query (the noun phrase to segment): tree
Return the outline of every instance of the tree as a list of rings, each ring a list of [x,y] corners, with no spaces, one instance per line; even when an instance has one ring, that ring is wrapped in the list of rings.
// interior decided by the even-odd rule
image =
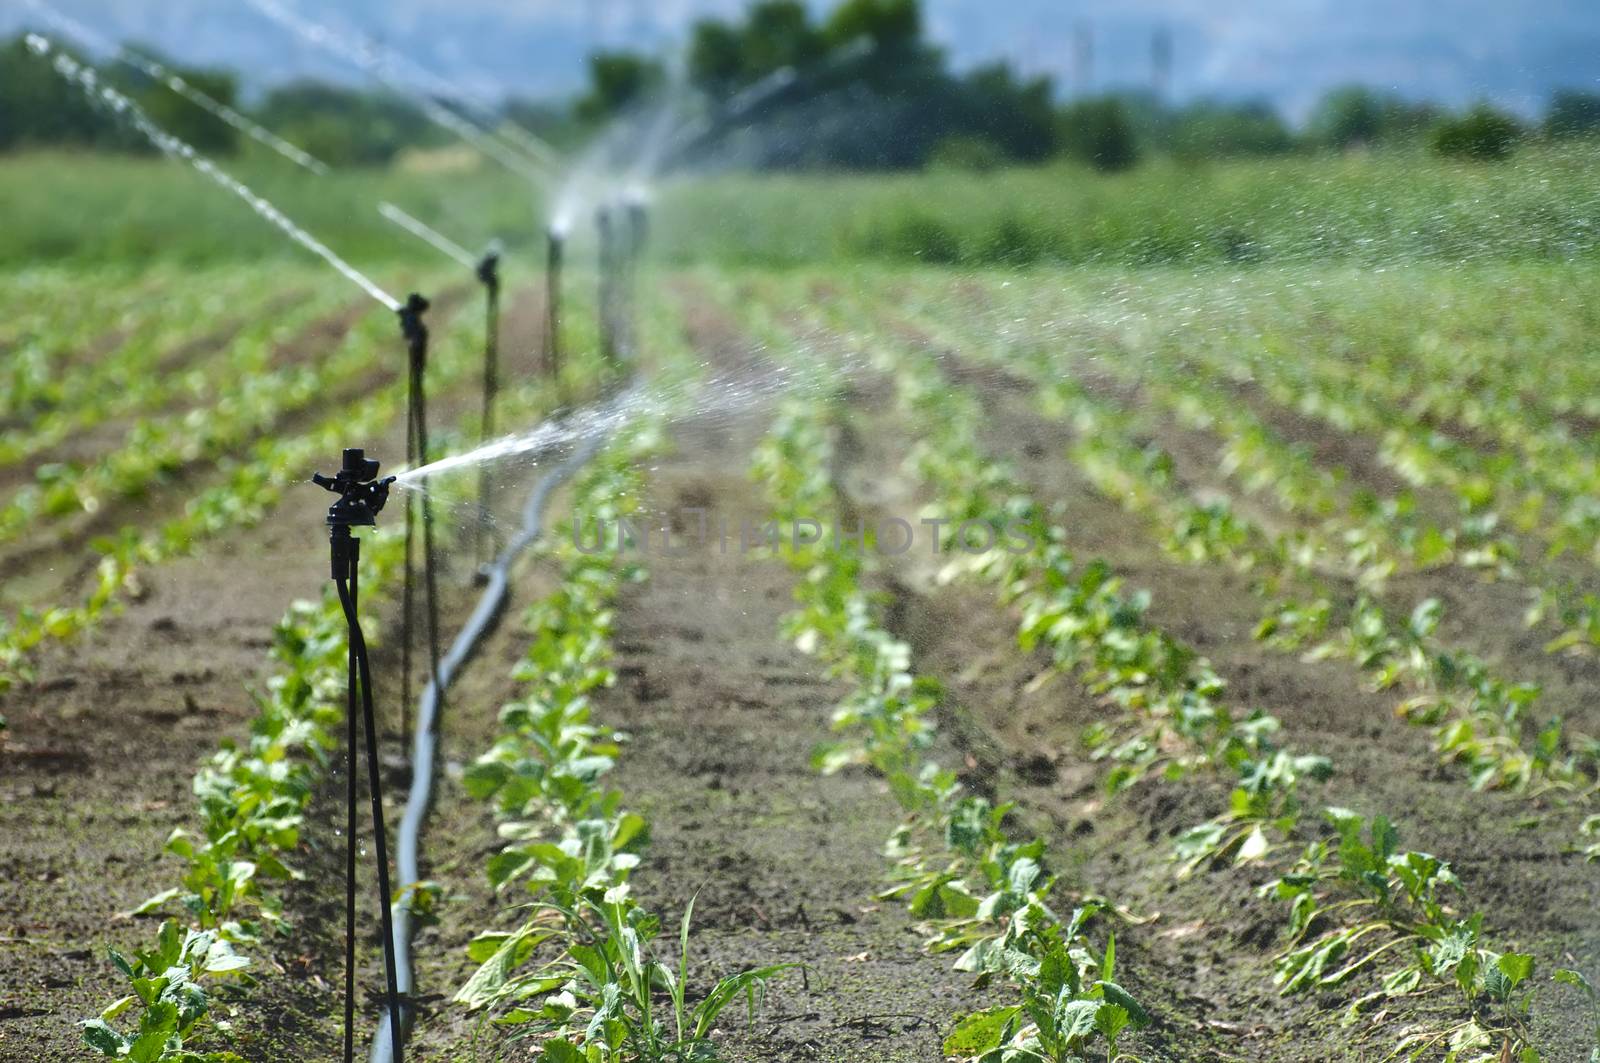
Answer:
[[[330,165],[381,165],[389,162],[407,147],[441,144],[446,135],[436,129],[417,108],[397,98],[304,79],[278,87],[268,94],[255,116],[262,124]]]
[[[743,75],[747,82],[752,82],[782,68],[803,66],[820,58],[827,51],[827,44],[822,35],[811,23],[808,8],[798,0],[764,0],[752,7],[747,15],[742,42]]]
[[[719,19],[709,18],[698,20],[692,27],[688,63],[690,80],[696,86],[713,97],[726,97],[742,86],[745,77],[742,35],[737,28]]]
[[[1052,83],[1047,77],[1021,80],[1008,64],[1001,62],[978,68],[965,77],[961,86],[967,112],[960,123],[968,127],[965,136],[978,136],[996,146],[1007,156],[1022,161],[1040,161],[1053,154],[1058,145]]]
[[[838,48],[864,38],[870,39],[879,53],[892,54],[916,51],[921,47],[923,27],[919,0],[844,0],[829,17],[823,32],[830,46]]]
[[[1184,159],[1199,159],[1282,154],[1295,146],[1293,136],[1281,116],[1266,102],[1235,104],[1215,102],[1199,102],[1171,114],[1166,123],[1165,139],[1174,154]]]
[[[1382,95],[1369,88],[1357,85],[1338,88],[1326,94],[1314,109],[1309,125],[1312,141],[1341,150],[1417,137],[1436,125],[1442,116],[1438,108],[1429,103],[1412,103],[1392,95]]]
[[[1516,120],[1484,103],[1479,103],[1464,115],[1439,122],[1430,135],[1430,147],[1438,155],[1486,161],[1503,160],[1511,155],[1522,131]]]
[[[157,124],[205,154],[214,155],[230,154],[238,149],[239,137],[234,128],[173,91],[166,85],[142,75],[138,79],[139,87],[134,94],[143,109]],[[147,48],[139,48],[139,52],[154,59],[195,89],[231,108],[236,104],[237,77],[225,70],[182,69]]]
[[[577,104],[577,114],[586,121],[604,121],[641,100],[664,80],[664,72],[657,61],[630,52],[614,51],[597,53],[589,59],[590,87],[588,92]]]
[[[1315,106],[1309,125],[1311,136],[1320,143],[1342,150],[1375,143],[1384,130],[1384,103],[1374,91],[1364,86],[1345,86],[1331,91]]]
[[[51,59],[34,54],[27,46],[23,37],[19,36],[0,46],[0,150],[31,145],[73,144],[128,148],[141,143],[110,115],[93,105],[81,89],[69,83],[52,68]]]
[[[1108,96],[1103,98],[1082,100],[1071,105],[1062,112],[1060,123],[1060,139],[1065,154],[1086,163],[1103,172],[1115,172],[1129,169],[1136,165],[1140,155],[1136,135],[1123,103],[1115,97]]]
[[[1553,95],[1544,123],[1545,132],[1552,137],[1563,138],[1595,135],[1600,132],[1600,94],[1575,90],[1560,90]]]

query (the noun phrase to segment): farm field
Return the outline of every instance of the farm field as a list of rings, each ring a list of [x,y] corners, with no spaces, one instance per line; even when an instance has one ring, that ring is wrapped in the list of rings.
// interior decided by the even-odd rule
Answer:
[[[1017,232],[967,178],[730,179],[671,190],[657,207],[621,360],[602,357],[601,280],[582,248],[562,306],[563,376],[547,377],[548,295],[530,243],[507,249],[498,432],[527,432],[569,406],[567,445],[485,464],[495,502],[480,525],[477,466],[399,486],[362,560],[389,825],[405,815],[424,652],[403,685],[400,504],[425,492],[440,520],[440,624],[447,645],[480,603],[480,534],[504,546],[545,489],[544,532],[511,567],[503,618],[449,684],[419,880],[393,883],[415,931],[412,1060],[704,1058],[656,1043],[693,1033],[725,1060],[1587,1060],[1600,1043],[1600,632],[1600,409],[1593,155],[1550,153],[1496,175],[1436,163],[1380,209],[1357,211],[1414,168],[1388,158],[1292,161],[1286,176],[1216,168],[1216,214],[1146,216],[1184,175],[1020,172],[995,178],[1042,201],[1090,189],[1088,238],[1057,222]],[[233,246],[208,219],[149,269],[135,265],[180,199],[140,198],[115,248],[24,208],[39,267],[7,254],[0,319],[0,1061],[336,1058],[342,1046],[345,628],[324,555],[326,494],[305,482],[355,445],[397,472],[407,451],[405,358],[393,319],[296,259]],[[472,275],[396,250],[342,207],[369,194],[355,180],[317,210],[387,290],[430,294],[433,455],[478,445],[484,320]],[[362,830],[359,1047],[384,1020],[383,967],[368,823]],[[48,155],[0,163],[0,189],[24,190],[71,161]],[[126,163],[99,186],[152,189],[152,163]],[[480,179],[459,216],[481,201],[508,217],[498,185]],[[705,225],[725,196],[751,224]]]

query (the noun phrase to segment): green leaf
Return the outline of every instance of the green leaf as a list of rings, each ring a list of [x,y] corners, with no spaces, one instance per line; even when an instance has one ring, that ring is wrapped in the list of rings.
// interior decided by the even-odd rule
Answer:
[[[468,944],[467,949],[468,956],[473,962],[481,964],[490,959],[503,944],[513,936],[509,933],[489,931],[480,933]]]
[[[115,1058],[120,1056],[127,1043],[126,1039],[110,1027],[108,1023],[100,1019],[93,1019],[82,1022],[84,1041],[103,1055]]]
[[[1562,968],[1555,971],[1552,976],[1556,981],[1581,989],[1584,993],[1592,998],[1597,996],[1595,988],[1583,974],[1575,970]]]
[[[513,849],[494,855],[487,863],[487,876],[492,887],[498,888],[529,869],[535,862],[534,858],[522,851]]]
[[[169,901],[177,897],[181,892],[179,888],[172,888],[163,891],[149,898],[126,914],[130,916],[137,916],[149,914],[161,908]]]
[[[1004,1041],[1006,1028],[1022,1010],[1018,1005],[992,1008],[970,1014],[961,1019],[942,1045],[945,1056],[958,1057],[977,1056],[998,1049]]]
[[[130,1045],[127,1058],[133,1063],[158,1063],[166,1052],[167,1043],[177,1031],[179,1019],[176,1005],[165,1000],[149,1006],[141,1019],[139,1036]]]
[[[515,969],[526,960],[538,943],[549,938],[553,932],[549,930],[537,931],[527,928],[505,939],[493,953],[455,994],[454,1000],[472,1011],[494,1002],[510,980]]]
[[[542,1047],[540,1058],[541,1063],[584,1063],[584,1056],[582,1052],[567,1040],[558,1038],[547,1042]]]
[[[137,978],[130,960],[115,948],[108,948],[107,953],[112,964],[129,979]]]
[[[1116,1004],[1106,1003],[1101,1005],[1096,1013],[1096,1029],[1109,1041],[1114,1041],[1121,1032],[1129,1025],[1131,1018],[1126,1009]]]
[[[130,1007],[138,1001],[137,996],[129,995],[121,998],[109,1005],[101,1012],[100,1019],[108,1023],[127,1011]]]
[[[1121,1007],[1127,1011],[1129,1018],[1136,1029],[1142,1029],[1150,1024],[1151,1019],[1147,1011],[1125,990],[1115,982],[1103,981],[1097,984],[1105,1000]]]
[[[1513,989],[1523,981],[1530,977],[1534,969],[1534,956],[1527,954],[1506,953],[1502,955],[1497,962],[1497,967],[1508,982],[1507,990]]]
[[[1061,1038],[1070,1041],[1082,1039],[1095,1032],[1097,1015],[1101,1006],[1100,1001],[1088,1000],[1077,1000],[1069,1002],[1058,1011],[1056,1034]]]

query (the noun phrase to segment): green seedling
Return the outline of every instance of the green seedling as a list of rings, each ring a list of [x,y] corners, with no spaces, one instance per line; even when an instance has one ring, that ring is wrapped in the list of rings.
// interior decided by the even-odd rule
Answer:
[[[129,956],[108,949],[112,963],[127,980],[133,992],[105,1008],[99,1017],[81,1023],[85,1042],[106,1057],[142,1063],[237,1063],[239,1057],[231,1053],[198,1053],[185,1050],[185,1041],[209,1010],[208,996],[199,983],[202,976],[237,976],[249,963],[213,932],[182,931],[174,919],[163,923],[154,950]],[[124,1034],[111,1024],[128,1013],[138,1018],[133,1032]]]
[[[522,1029],[518,1036],[539,1037],[538,1059],[547,1063],[701,1063],[719,1058],[710,1037],[725,1009],[743,1000],[752,1022],[768,982],[798,965],[782,964],[744,971],[714,983],[695,1006],[689,1006],[689,944],[693,902],[687,908],[680,926],[676,968],[657,959],[650,946],[659,933],[658,921],[632,901],[625,886],[586,892],[572,908],[557,904],[536,905],[539,914],[555,917],[559,925],[499,939],[475,976],[456,997],[471,1008],[512,1005],[494,1021]],[[556,947],[559,955],[529,974],[510,975],[539,945]]]

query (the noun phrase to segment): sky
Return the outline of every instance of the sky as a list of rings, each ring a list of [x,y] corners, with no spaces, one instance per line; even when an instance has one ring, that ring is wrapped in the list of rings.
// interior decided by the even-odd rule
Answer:
[[[1484,98],[1530,113],[1557,87],[1600,89],[1600,0],[923,0],[931,34],[961,67],[1004,57],[1031,73],[1052,75],[1064,92],[1153,84],[1152,40],[1159,31],[1171,34],[1174,60],[1169,92],[1177,99],[1204,97],[1268,99],[1292,117],[1303,117],[1318,96],[1334,85],[1356,81],[1457,105]],[[569,93],[582,82],[584,56],[597,46],[669,47],[697,16],[737,13],[739,0],[322,0],[265,0],[293,8],[351,32],[376,38],[443,77],[494,98],[508,91],[541,97]],[[248,71],[248,84],[257,88],[296,76],[360,78],[352,66],[322,54],[266,18],[246,0],[50,0],[64,12],[109,35],[143,40],[186,62],[224,64]],[[11,30],[28,21],[26,0],[4,0],[0,29]],[[1083,38],[1092,42],[1092,61],[1086,68],[1079,58]]]

